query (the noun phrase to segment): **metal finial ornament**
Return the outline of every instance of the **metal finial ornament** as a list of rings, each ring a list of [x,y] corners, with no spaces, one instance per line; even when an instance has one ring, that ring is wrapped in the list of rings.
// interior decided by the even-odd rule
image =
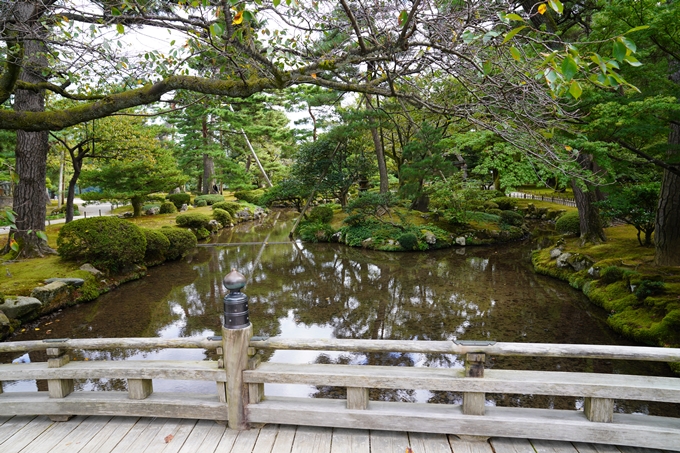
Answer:
[[[224,286],[231,292],[237,292],[242,289],[245,285],[247,280],[244,275],[240,273],[234,268],[232,268],[231,272],[224,277],[223,282]]]
[[[250,297],[239,291],[246,285],[246,278],[240,273],[235,270],[237,269],[232,269],[232,271],[224,277],[223,282],[224,286],[230,291],[224,298],[223,302],[224,306],[224,327],[227,329],[241,329],[250,326],[248,303]]]

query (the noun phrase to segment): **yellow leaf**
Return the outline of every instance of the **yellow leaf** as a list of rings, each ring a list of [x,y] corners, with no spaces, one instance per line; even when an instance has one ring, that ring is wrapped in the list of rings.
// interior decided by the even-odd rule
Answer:
[[[540,4],[538,7],[538,13],[542,15],[547,11],[547,7],[546,4]]]
[[[565,150],[570,151],[574,150],[573,149],[571,146],[565,145]]]
[[[315,79],[317,78],[317,76],[314,72],[312,75],[311,73],[311,77]]]
[[[233,25],[237,25],[242,23],[243,19],[243,13],[244,12],[240,11],[234,16],[232,23]]]

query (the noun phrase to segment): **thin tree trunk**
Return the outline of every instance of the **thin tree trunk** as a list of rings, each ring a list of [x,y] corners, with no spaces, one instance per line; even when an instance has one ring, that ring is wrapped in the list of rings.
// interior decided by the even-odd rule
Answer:
[[[379,191],[381,194],[389,192],[389,180],[383,144],[378,130],[375,126],[370,129],[371,136],[374,144],[380,178],[380,184]],[[372,104],[370,95],[366,94],[365,96],[366,100],[366,109],[373,113],[375,110]]]
[[[572,179],[572,186],[575,202],[578,209],[580,224],[580,231],[581,245],[588,243],[596,244],[606,242],[606,238],[598,208],[593,204],[598,201],[596,192],[593,190],[583,190],[576,181]]]
[[[68,223],[72,221],[74,217],[74,212],[73,205],[75,194],[75,189],[82,167],[82,160],[78,159],[72,155],[72,161],[74,172],[72,177],[69,182],[66,202],[65,215],[65,223]]]
[[[660,196],[656,217],[655,236],[655,264],[662,266],[680,266],[680,176],[665,170],[664,173]],[[668,162],[672,162],[680,156],[680,123],[672,123],[669,138]]]

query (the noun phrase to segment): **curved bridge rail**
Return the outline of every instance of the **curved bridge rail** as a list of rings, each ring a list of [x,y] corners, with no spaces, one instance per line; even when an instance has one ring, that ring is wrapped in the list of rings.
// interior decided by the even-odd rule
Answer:
[[[58,420],[74,415],[127,415],[228,420],[231,427],[245,427],[249,423],[267,423],[330,427],[395,430],[491,437],[512,437],[602,443],[680,451],[680,418],[619,414],[614,413],[614,399],[680,403],[680,378],[541,371],[483,369],[487,356],[567,357],[656,361],[680,361],[680,349],[586,345],[499,343],[362,340],[253,339],[248,332],[240,341],[238,335],[221,338],[168,340],[143,338],[111,339],[93,339],[0,343],[0,352],[47,351],[48,362],[0,365],[0,380],[45,379],[48,383],[48,392],[7,392],[0,395],[0,415],[49,415]],[[397,352],[457,354],[465,357],[465,369],[425,368],[309,364],[259,363],[256,349],[284,349],[367,352]],[[104,361],[70,362],[66,351],[72,349],[109,349],[113,348],[157,349],[162,348],[191,348],[216,349],[223,358],[217,361]],[[485,406],[485,393],[527,394],[584,397],[585,402],[583,411],[498,407]],[[463,392],[462,405],[371,401],[368,396],[369,388],[392,389],[416,389]],[[267,397],[264,391],[264,383],[276,383],[347,387],[346,400],[313,398]],[[216,381],[216,394],[169,393],[153,392],[153,378]],[[129,392],[99,391],[74,391],[73,379],[126,378]]]

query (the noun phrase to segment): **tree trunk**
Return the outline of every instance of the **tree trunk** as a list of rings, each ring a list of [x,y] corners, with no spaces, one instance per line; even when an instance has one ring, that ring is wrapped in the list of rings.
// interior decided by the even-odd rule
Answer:
[[[144,201],[144,197],[133,197],[131,198],[131,202],[133,209],[133,217],[137,217],[141,216],[142,209]]]
[[[680,176],[664,169],[664,174],[655,222],[655,264],[661,266],[680,266]],[[680,118],[675,118],[671,122],[668,142],[667,161],[676,168],[680,168],[680,164],[676,163],[680,157]],[[672,66],[673,70],[669,78],[677,84],[680,84],[680,62],[673,60]]]
[[[72,160],[74,172],[71,179],[69,181],[65,211],[65,224],[73,221],[74,214],[73,203],[75,195],[75,189],[82,167],[82,161],[74,158]]]
[[[598,244],[606,241],[606,237],[604,232],[601,218],[598,210],[594,203],[599,200],[596,193],[593,189],[584,190],[578,185],[577,181],[572,180],[572,187],[576,204],[578,210],[580,222],[580,231],[581,245],[588,243]]]
[[[203,165],[202,188],[202,193],[207,194],[212,193],[214,184],[214,174],[215,170],[214,161],[213,157],[208,154],[203,154]]]
[[[380,183],[379,192],[382,194],[389,192],[389,180],[383,144],[377,127],[372,127],[370,130],[371,135],[374,145],[380,178]],[[375,110],[371,101],[371,95],[365,94],[367,110],[374,112]]]
[[[660,196],[656,217],[655,236],[655,264],[661,266],[680,266],[680,176],[665,170],[664,173]],[[672,123],[669,138],[669,148],[667,161],[672,162],[680,156],[680,123]]]
[[[17,214],[16,229],[9,234],[21,245],[19,257],[28,257],[43,256],[47,253],[55,253],[35,232],[45,230],[46,212],[46,204],[49,200],[46,191],[46,163],[49,141],[48,131],[38,132],[29,132],[18,130],[15,153],[16,161],[16,170],[19,180],[13,198],[13,208]],[[45,82],[42,71],[47,65],[45,45],[40,41],[31,40],[25,42],[24,53],[25,51],[24,67],[20,80],[31,83]],[[14,110],[18,112],[26,111],[39,112],[44,111],[45,91],[17,90],[14,99]],[[25,24],[32,27],[38,36],[45,35],[41,24]],[[4,251],[9,251],[9,242]]]

